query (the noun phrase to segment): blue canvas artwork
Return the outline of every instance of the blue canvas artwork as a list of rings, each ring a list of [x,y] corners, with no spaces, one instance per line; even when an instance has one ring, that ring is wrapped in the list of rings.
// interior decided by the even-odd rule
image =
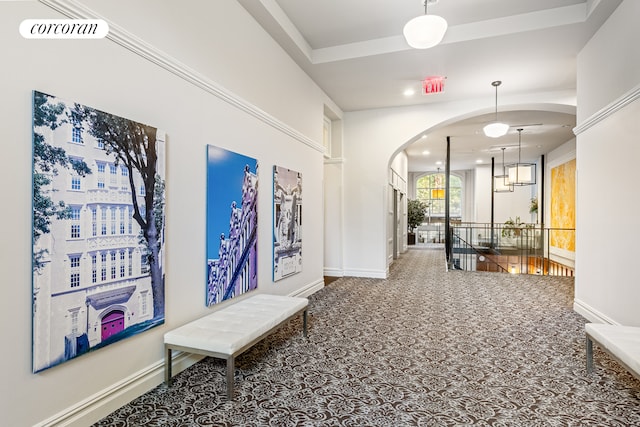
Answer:
[[[32,236],[33,372],[38,372],[164,323],[164,281],[163,258],[164,249],[165,163],[165,135],[156,128],[34,90],[33,99],[33,232]]]
[[[258,164],[257,160],[216,146],[207,145],[207,225],[207,272],[206,305],[209,306],[234,297],[257,288],[257,243],[258,239],[257,216]]]
[[[302,271],[303,262],[302,255],[302,173],[279,166],[274,166],[273,173],[273,282],[277,281],[294,274]]]

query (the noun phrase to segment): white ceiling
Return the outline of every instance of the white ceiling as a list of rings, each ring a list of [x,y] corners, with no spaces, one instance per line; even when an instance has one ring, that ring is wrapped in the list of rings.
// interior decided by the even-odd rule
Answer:
[[[503,82],[498,91],[498,110],[501,97],[517,98],[518,94],[564,91],[576,92],[576,55],[622,0],[429,0],[428,14],[440,15],[448,21],[449,27],[441,45],[425,50],[410,49],[402,35],[403,25],[412,18],[424,14],[423,0],[237,0],[314,80],[343,111],[349,111],[486,98],[487,108],[494,108],[495,90],[490,83],[496,79]],[[452,149],[452,170],[472,168],[478,158],[489,163],[492,155],[501,163],[501,150],[495,145],[512,146],[518,142],[517,126],[512,126],[508,135],[498,139],[486,138],[481,131],[482,125],[493,118],[493,114],[469,118],[438,129],[408,148],[410,171],[436,170],[435,160],[443,160],[446,135],[455,137],[455,145]],[[509,111],[500,114],[500,120],[513,125],[527,124],[522,134],[522,160],[534,160],[572,138],[576,114],[533,111]],[[421,95],[421,80],[430,75],[446,75],[445,92],[434,95]],[[505,151],[507,163],[517,160],[518,148]],[[412,98],[402,94],[409,87],[417,92]],[[431,153],[428,157],[422,154],[427,145]]]

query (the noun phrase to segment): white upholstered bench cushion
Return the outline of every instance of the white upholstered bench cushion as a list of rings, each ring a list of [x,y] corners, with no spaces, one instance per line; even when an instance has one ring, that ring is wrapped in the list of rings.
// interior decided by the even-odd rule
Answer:
[[[168,332],[164,336],[164,344],[193,348],[228,355],[232,355],[282,322],[305,308],[309,304],[306,298],[259,294],[240,301]]]
[[[605,324],[587,323],[585,326],[586,333],[590,336],[607,351],[616,357],[637,375],[640,375],[640,327],[625,326]]]

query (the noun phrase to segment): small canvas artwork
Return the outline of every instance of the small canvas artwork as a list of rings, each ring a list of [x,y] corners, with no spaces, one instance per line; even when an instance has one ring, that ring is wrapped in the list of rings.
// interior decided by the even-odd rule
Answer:
[[[302,177],[301,173],[279,166],[274,166],[273,173],[273,281],[277,281],[302,271]]]
[[[257,288],[257,254],[258,230],[257,226],[258,164],[257,160],[219,147],[207,145],[207,187],[206,206],[207,272],[206,305],[209,306],[242,294]]]
[[[33,219],[32,236],[33,372],[38,372],[164,323],[164,282],[163,259],[164,248],[165,164],[165,136],[156,128],[34,90],[33,99]]]

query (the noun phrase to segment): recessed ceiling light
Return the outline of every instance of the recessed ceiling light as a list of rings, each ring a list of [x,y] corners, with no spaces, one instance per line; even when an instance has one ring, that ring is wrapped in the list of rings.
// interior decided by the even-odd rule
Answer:
[[[483,163],[483,160],[482,159],[478,159],[477,158],[476,163],[479,164]]]
[[[436,165],[442,165],[443,162],[441,161],[436,161]]]
[[[426,139],[427,137],[427,135],[425,134],[424,135],[423,134],[421,138],[423,139]]]
[[[429,155],[430,155],[430,151],[426,150],[421,153],[426,156]]]
[[[406,89],[403,93],[405,97],[410,97],[414,95],[415,94],[415,90],[410,88],[411,89]]]

